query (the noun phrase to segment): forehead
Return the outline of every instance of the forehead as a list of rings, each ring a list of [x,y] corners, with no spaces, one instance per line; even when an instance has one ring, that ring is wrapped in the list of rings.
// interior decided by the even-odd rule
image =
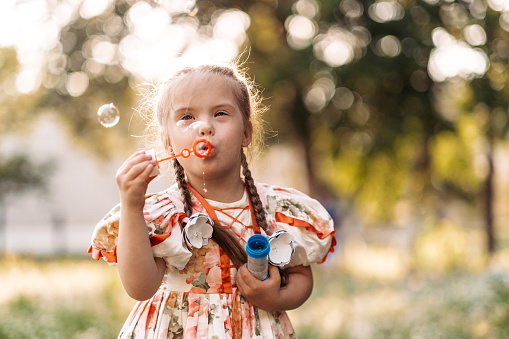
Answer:
[[[228,101],[240,108],[240,103],[238,99],[239,91],[239,87],[235,80],[221,74],[195,72],[187,74],[182,74],[176,79],[171,93],[168,93],[172,108],[172,110],[177,108],[174,106],[190,105],[198,101],[202,102],[206,98],[219,101]]]

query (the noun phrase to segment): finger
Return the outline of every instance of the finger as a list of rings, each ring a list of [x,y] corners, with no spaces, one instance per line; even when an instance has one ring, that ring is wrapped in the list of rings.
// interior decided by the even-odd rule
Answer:
[[[147,185],[156,177],[151,175],[155,166],[151,163],[149,163],[147,167],[140,176],[141,177],[145,178]]]
[[[245,264],[238,268],[235,278],[235,282],[236,284],[239,288],[245,286],[245,284],[243,276],[243,271],[245,267]]]
[[[131,166],[127,165],[124,170],[117,173],[117,181],[128,182],[132,182],[138,180],[143,181],[147,178],[139,176],[145,171],[146,171],[149,164],[148,162],[143,162],[141,163],[137,163]]]
[[[256,288],[260,281],[260,280],[253,275],[249,270],[247,264],[243,266],[242,274],[245,284],[251,288]]]
[[[235,280],[236,284],[240,291],[244,294],[250,287],[246,280],[252,274],[248,271],[246,263],[244,265],[239,268],[237,272]]]
[[[269,265],[268,269],[269,277],[267,280],[271,283],[277,285],[275,284],[280,285],[281,283],[281,278],[278,267],[273,265]]]
[[[139,163],[144,161],[151,160],[151,157],[145,154],[146,153],[142,150],[143,151],[137,151],[127,158],[117,171],[117,174],[125,174],[134,166]]]
[[[149,155],[144,152],[146,151],[139,151],[135,153],[129,158],[128,158],[124,164],[124,168],[123,173],[126,174],[131,174],[127,177],[130,179],[133,179],[138,176],[147,169],[147,166],[151,163],[152,167],[157,165],[156,161]]]

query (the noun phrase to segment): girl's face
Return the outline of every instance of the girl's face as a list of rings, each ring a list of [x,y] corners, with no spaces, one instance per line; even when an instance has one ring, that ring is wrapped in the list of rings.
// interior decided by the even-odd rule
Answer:
[[[226,179],[230,175],[240,177],[240,160],[241,148],[250,145],[252,134],[252,126],[250,122],[245,120],[243,112],[234,93],[235,87],[234,81],[223,75],[211,74],[189,74],[183,76],[171,94],[168,120],[166,126],[167,144],[172,147],[174,153],[178,154],[184,149],[191,150],[195,141],[199,139],[205,139],[211,143],[213,149],[207,158],[200,158],[192,155],[188,158],[178,157],[179,161],[184,168],[190,182],[196,184],[205,178],[209,179]]]

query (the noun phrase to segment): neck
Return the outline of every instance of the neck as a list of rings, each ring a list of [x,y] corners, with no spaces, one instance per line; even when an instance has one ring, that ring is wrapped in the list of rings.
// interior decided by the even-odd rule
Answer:
[[[241,199],[244,193],[245,187],[240,175],[229,180],[225,180],[226,178],[210,179],[205,176],[205,180],[202,178],[188,178],[189,182],[194,189],[204,198],[220,202],[228,203],[237,201]]]

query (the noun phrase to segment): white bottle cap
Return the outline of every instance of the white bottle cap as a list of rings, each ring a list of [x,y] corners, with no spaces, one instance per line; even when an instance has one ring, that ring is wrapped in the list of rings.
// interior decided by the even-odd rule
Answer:
[[[149,150],[145,150],[145,154],[149,155],[153,158],[152,159],[156,161],[156,166],[154,166],[152,171],[150,175],[150,177],[154,177],[160,174],[159,168],[159,164],[157,161],[156,155],[155,154],[155,150],[151,149]]]

